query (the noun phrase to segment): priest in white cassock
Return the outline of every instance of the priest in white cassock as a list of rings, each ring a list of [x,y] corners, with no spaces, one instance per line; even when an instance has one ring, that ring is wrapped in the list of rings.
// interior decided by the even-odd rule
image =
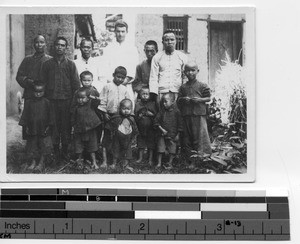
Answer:
[[[106,80],[104,83],[104,80],[100,78],[102,74],[102,69],[100,65],[99,66],[101,57],[93,57],[91,56],[93,49],[93,43],[91,40],[87,39],[82,39],[81,43],[80,44],[81,57],[77,58],[74,62],[78,71],[78,75],[79,75],[84,71],[90,71],[93,75],[93,84],[92,84],[98,91],[100,93],[106,83]]]
[[[112,81],[112,75],[116,67],[121,66],[125,67],[127,71],[127,76],[123,84],[127,87],[128,92],[133,103],[134,103],[134,94],[132,88],[132,83],[134,79],[135,75],[136,67],[139,62],[139,57],[137,49],[134,43],[126,41],[126,36],[128,33],[128,24],[122,20],[118,20],[115,24],[115,33],[116,41],[109,44],[103,51],[102,61],[105,65],[105,76],[108,81]]]

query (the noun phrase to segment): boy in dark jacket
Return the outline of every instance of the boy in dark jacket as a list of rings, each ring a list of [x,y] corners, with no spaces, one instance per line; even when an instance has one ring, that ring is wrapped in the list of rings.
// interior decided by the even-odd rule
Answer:
[[[132,150],[131,148],[134,137],[138,134],[137,124],[136,126],[135,120],[132,114],[132,103],[130,99],[123,99],[120,103],[120,108],[119,115],[115,115],[110,118],[106,125],[106,128],[110,133],[112,137],[112,145],[113,163],[110,167],[114,169],[118,160],[123,158],[124,162],[124,166],[128,165],[130,159],[132,159]]]
[[[174,93],[165,93],[162,98],[163,107],[160,112],[156,116],[154,125],[157,127],[160,133],[158,137],[158,163],[156,167],[162,167],[162,156],[167,150],[169,154],[168,169],[172,168],[172,163],[176,153],[177,142],[179,138],[179,134],[182,130],[182,120],[180,112],[175,104],[175,97]]]
[[[44,167],[44,160],[45,156],[51,154],[52,150],[51,130],[54,124],[54,115],[49,102],[44,96],[45,86],[41,83],[36,83],[34,86],[34,97],[27,100],[23,113],[19,122],[19,125],[23,126],[23,127],[26,132],[26,151],[30,158],[31,156],[31,164],[28,169],[32,170],[43,171]],[[36,159],[39,159],[39,164],[36,163]]]
[[[139,95],[140,95],[141,100],[136,103],[135,110],[135,114],[137,125],[139,130],[139,134],[137,139],[137,143],[139,151],[139,157],[136,163],[141,163],[144,151],[147,147],[149,154],[149,164],[152,165],[153,163],[153,151],[155,147],[155,132],[153,126],[155,117],[157,113],[157,108],[155,102],[150,100],[150,95],[149,88],[143,87],[140,91]]]
[[[185,152],[190,156],[192,150],[204,154],[211,154],[211,149],[207,126],[206,118],[207,114],[206,107],[206,102],[210,102],[210,90],[207,84],[198,81],[196,77],[199,71],[197,64],[194,62],[189,62],[185,67],[184,72],[188,79],[188,82],[182,85],[179,90],[177,102],[179,108],[183,117],[183,147]]]
[[[97,131],[96,128],[101,124],[101,120],[100,120],[91,104],[92,100],[89,97],[91,92],[87,88],[83,87],[77,91],[77,104],[72,112],[71,119],[71,123],[74,131],[75,145],[75,152],[77,155],[79,160],[82,160],[82,154],[84,149],[90,154],[92,161],[92,166],[96,169],[100,168],[99,167],[96,162],[95,153],[98,149]]]

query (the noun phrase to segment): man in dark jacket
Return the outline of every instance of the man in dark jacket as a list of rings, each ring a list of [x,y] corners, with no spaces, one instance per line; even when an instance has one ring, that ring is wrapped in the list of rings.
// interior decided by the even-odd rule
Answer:
[[[24,89],[23,93],[24,103],[24,109],[26,106],[26,101],[29,99],[34,97],[34,90],[33,88],[35,83],[41,79],[41,68],[43,63],[53,57],[51,57],[45,53],[46,45],[45,37],[41,35],[37,35],[33,40],[33,48],[35,49],[35,53],[33,55],[29,55],[25,57],[19,67],[17,74],[16,79],[19,85]],[[26,131],[23,127],[22,131],[23,139],[27,139]]]
[[[34,96],[34,91],[33,89],[34,83],[40,80],[41,70],[42,64],[46,61],[50,59],[51,58],[53,58],[45,53],[46,44],[44,36],[40,35],[38,35],[34,38],[33,42],[33,46],[35,50],[35,52],[33,55],[29,55],[25,57],[19,67],[16,78],[17,81],[22,88],[24,88],[23,97],[25,100],[29,98],[33,98]]]
[[[68,45],[68,41],[63,37],[57,37],[54,44],[55,56],[43,64],[42,71],[42,80],[46,86],[45,96],[51,101],[55,115],[55,125],[53,135],[53,145],[55,153],[58,157],[59,154],[60,142],[62,146],[62,157],[67,160],[68,156],[68,147],[70,140],[71,131],[70,114],[70,106],[74,92],[80,87],[80,83],[78,73],[74,62],[68,59],[65,55]]]

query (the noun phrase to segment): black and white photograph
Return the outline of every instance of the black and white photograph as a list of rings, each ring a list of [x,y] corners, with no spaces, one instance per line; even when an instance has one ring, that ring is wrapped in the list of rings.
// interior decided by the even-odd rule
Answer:
[[[2,8],[6,21],[0,25],[4,34],[1,38],[5,53],[2,63],[6,70],[6,97],[6,107],[3,112],[7,124],[0,125],[6,128],[6,145],[1,156],[6,163],[1,166],[1,175],[8,180],[71,181],[75,180],[92,181],[191,181],[195,182],[218,181],[253,181],[255,177],[255,35],[254,7],[196,8],[111,8],[107,7],[87,8]]]

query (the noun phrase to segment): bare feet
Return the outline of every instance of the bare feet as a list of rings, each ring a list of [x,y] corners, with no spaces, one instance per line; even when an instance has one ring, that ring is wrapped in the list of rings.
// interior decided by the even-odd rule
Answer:
[[[36,161],[34,158],[31,162],[31,164],[28,168],[28,170],[33,170],[37,165],[36,166]]]
[[[92,163],[92,167],[97,170],[98,168],[99,170],[99,167],[96,162],[96,157],[94,152],[91,153]]]
[[[101,169],[106,169],[107,167],[107,163],[105,162],[103,162],[100,166]]]
[[[141,163],[143,159],[143,157],[144,149],[139,149],[138,154],[139,152],[139,157],[137,161],[135,162],[137,163]]]
[[[138,162],[138,164],[142,162],[142,158],[139,158],[136,162],[137,164]]]
[[[191,169],[195,169],[196,168],[195,163],[191,163],[188,168]]]
[[[111,169],[115,169],[116,167],[116,163],[114,163],[111,165],[110,166]]]
[[[164,164],[164,168],[167,170],[169,170],[173,168],[172,163],[168,162],[165,166]]]
[[[158,165],[157,163],[156,168],[161,168],[162,164],[162,155],[164,154],[160,153],[158,155]]]
[[[35,166],[35,170],[41,172],[41,173],[44,172],[44,159],[42,155],[40,162],[39,160],[39,164],[38,164],[36,168]]]
[[[161,166],[161,163],[158,163],[155,168],[161,168],[162,164]]]
[[[93,168],[97,170],[99,169],[99,167],[96,163],[95,161],[92,165]]]
[[[148,162],[150,167],[151,166],[152,167],[154,163],[151,159],[151,162],[150,159]]]

